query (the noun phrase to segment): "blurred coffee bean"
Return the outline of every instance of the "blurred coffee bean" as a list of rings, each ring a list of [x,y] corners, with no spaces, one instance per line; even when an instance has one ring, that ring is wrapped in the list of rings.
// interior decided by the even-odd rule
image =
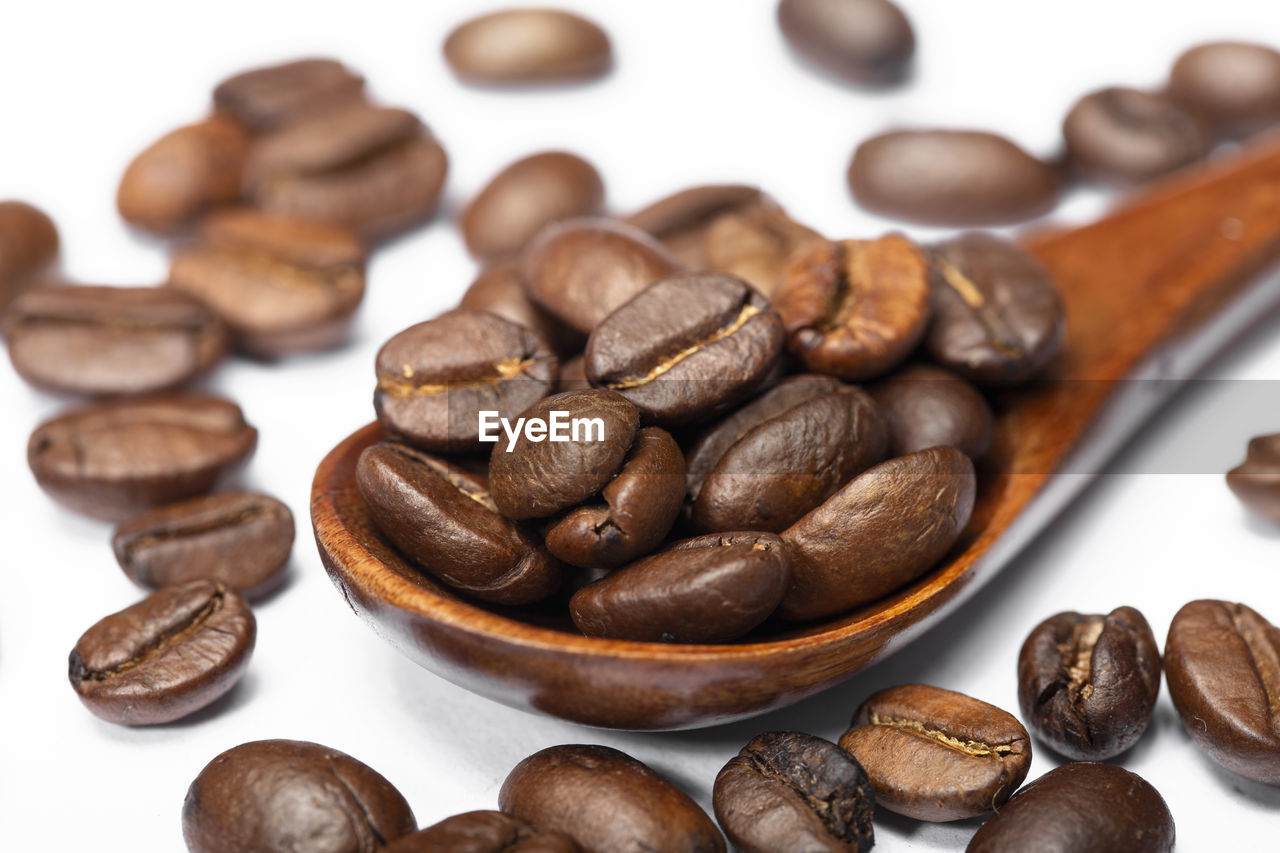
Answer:
[[[1069,158],[1090,179],[1121,185],[1136,184],[1154,179],[1204,157],[1213,145],[1211,135],[1198,119],[1164,95],[1126,87],[1110,87],[1087,94],[1076,102],[1063,121],[1063,133]]]
[[[930,317],[930,293],[928,269],[923,253],[902,235],[891,234],[873,241],[853,240],[813,242],[791,257],[774,302],[787,330],[789,349],[809,370],[856,381],[873,378],[887,372],[908,356],[923,337]]]
[[[659,199],[628,217],[626,222],[648,233],[661,242],[683,267],[696,270],[709,268],[710,262],[707,255],[706,234],[711,225],[721,216],[751,205],[764,196],[759,189],[751,186],[730,184],[726,185],[704,185],[688,188]]]
[[[1048,213],[1057,201],[1061,182],[1055,169],[1035,158],[1007,138],[983,131],[930,130],[905,130],[886,133],[864,141],[856,150],[846,175],[856,202],[873,213],[921,223],[953,226],[1010,224]]]
[[[910,22],[899,7],[888,0],[780,0],[777,9],[778,22],[791,47],[803,58],[824,71],[845,81],[857,84],[886,84],[899,81],[905,76],[915,49],[915,37]]]
[[[1227,485],[1245,507],[1260,517],[1280,524],[1280,434],[1253,437],[1249,442],[1245,460],[1226,474]]]
[[[444,57],[454,74],[468,84],[490,86],[530,85],[579,81],[602,76],[612,65],[612,51],[608,34],[592,21],[569,12],[550,8],[512,8],[492,12],[467,20],[449,34],[443,46]]]
[[[10,303],[20,292],[33,283],[37,275],[47,269],[57,257],[60,243],[56,227],[47,214],[25,201],[0,201],[0,312],[4,311]]]
[[[994,435],[994,416],[986,399],[974,386],[952,372],[932,366],[920,364],[908,366],[874,385],[870,390],[877,408],[888,426],[890,456],[901,456],[938,445],[955,446],[975,460],[990,450]]]
[[[518,262],[504,261],[486,268],[480,272],[461,298],[458,307],[479,311],[488,311],[510,321],[524,326],[541,335],[558,355],[565,356],[580,352],[585,342],[582,334],[567,326],[532,301],[521,276]]]
[[[591,387],[585,372],[585,359],[582,354],[578,354],[561,364],[555,388],[556,393],[574,390],[584,390]]]
[[[763,294],[772,298],[781,284],[788,260],[802,245],[824,238],[817,232],[791,219],[781,207],[769,199],[762,198],[755,203],[722,213],[706,228],[705,251],[709,267],[741,277]]]
[[[1186,108],[1209,121],[1222,133],[1233,136],[1245,136],[1280,122],[1280,52],[1268,46],[1245,42],[1213,42],[1196,46],[1183,53],[1173,64],[1168,84],[1168,93]]]
[[[473,811],[452,816],[432,826],[402,837],[382,849],[382,853],[580,853],[580,849],[571,837],[561,832],[534,827],[519,819],[496,811]]]
[[[213,99],[216,108],[230,114],[254,131],[265,131],[291,123],[313,113],[358,101],[363,95],[364,79],[335,60],[324,58],[309,58],[249,70],[235,75],[219,83],[214,90]]]

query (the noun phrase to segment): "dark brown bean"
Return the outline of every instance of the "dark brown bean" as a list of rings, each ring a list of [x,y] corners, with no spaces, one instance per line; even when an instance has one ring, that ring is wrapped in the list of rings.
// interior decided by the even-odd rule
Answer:
[[[500,809],[539,827],[561,831],[573,837],[585,853],[725,853],[724,840],[712,821],[687,795],[642,763],[613,748],[589,745],[564,745],[547,748],[521,761],[508,775],[499,793]]]
[[[211,491],[240,472],[257,446],[257,430],[246,423],[239,406],[221,397],[201,394],[169,394],[99,403],[73,409],[40,425],[32,434],[28,446],[28,463],[42,489],[61,504],[73,510],[108,521],[122,521],[145,510]]]
[[[706,229],[705,250],[709,267],[741,277],[763,294],[772,298],[781,285],[789,258],[803,245],[823,238],[818,232],[790,218],[782,208],[771,200],[762,197],[758,202],[722,213]]]
[[[1248,606],[1224,601],[1198,600],[1181,607],[1171,623],[1165,647],[1165,673],[1171,697],[1188,734],[1215,762],[1235,773],[1258,782],[1280,786],[1280,630]]]
[[[262,131],[285,125],[314,113],[359,100],[363,96],[364,79],[335,60],[324,58],[309,58],[244,71],[219,83],[212,94],[216,108],[233,115],[248,127],[256,131]]]
[[[448,35],[443,48],[445,58],[451,69],[460,79],[472,85],[505,86],[556,83],[595,78],[608,71],[612,63],[611,43],[605,31],[588,19],[565,11],[547,8],[511,8],[488,13],[463,22]]]
[[[710,267],[705,241],[708,229],[720,216],[751,205],[764,196],[758,188],[745,185],[728,184],[724,185],[703,185],[688,188],[659,199],[628,217],[626,222],[648,233],[661,242],[683,267],[693,269],[705,269]]]
[[[838,742],[861,764],[872,782],[877,806],[920,820],[947,821],[976,817],[998,808],[1016,791],[1030,769],[1032,751],[1028,733],[1014,717],[999,708],[963,694],[927,685],[907,684],[880,691],[865,701],[856,713],[851,727]]]
[[[1264,129],[1280,121],[1280,52],[1265,45],[1243,42],[1212,42],[1193,47],[1178,57],[1172,68],[1168,84],[1169,94],[1188,109],[1212,122],[1220,132],[1234,136],[1244,136]]]
[[[1244,506],[1257,515],[1273,522],[1280,523],[1280,433],[1250,438],[1245,460],[1226,474],[1227,485]]]
[[[888,0],[781,0],[776,8],[779,25],[792,48],[809,62],[840,79],[857,84],[883,84],[897,82],[905,76],[915,49],[915,37],[910,22],[899,7]]]
[[[69,680],[83,704],[95,715],[114,724],[147,725],[171,722],[204,708],[228,692],[240,680],[252,654],[256,635],[256,620],[242,596],[220,582],[206,579],[160,589],[138,603],[99,621],[81,636],[69,657]]]
[[[1125,186],[1148,181],[1205,157],[1214,143],[1210,133],[1197,118],[1164,95],[1125,87],[1110,87],[1087,94],[1075,103],[1064,120],[1063,133],[1069,158],[1089,178]]]
[[[571,837],[561,832],[534,827],[517,818],[496,811],[473,811],[450,817],[432,826],[402,837],[383,849],[383,853],[580,853],[580,849]]]
[[[271,496],[249,492],[227,492],[174,503],[132,517],[117,527],[112,536],[112,546],[118,563],[132,581],[153,589],[203,578],[221,581],[251,599],[274,591],[282,581],[295,536],[294,519],[288,507]]]
[[[1061,183],[1056,171],[1004,137],[981,131],[932,130],[904,130],[886,133],[863,142],[854,153],[847,175],[850,188],[858,203],[872,212],[916,222],[952,226],[1009,224],[1047,213],[1057,201]]]
[[[48,215],[32,205],[21,201],[0,201],[0,312],[4,311],[15,297],[34,282],[39,274],[51,266],[58,254],[60,241],[56,227]]]
[[[487,311],[510,321],[524,326],[541,335],[558,355],[566,357],[580,352],[586,339],[578,332],[562,323],[535,303],[529,296],[517,263],[507,261],[495,264],[481,271],[465,292],[459,303],[459,307],[479,311]]]
[[[1062,612],[1040,623],[1025,640],[1018,661],[1019,704],[1022,714],[1035,734],[1060,753],[1076,760],[1099,760],[1112,757],[1130,748],[1145,732],[1155,706],[1161,678],[1161,658],[1149,624],[1138,610],[1123,606],[1106,615]]]
[[[562,363],[555,388],[556,393],[573,390],[585,390],[591,387],[585,372],[585,358],[581,353]]]
[[[188,788],[182,815],[183,836],[190,853],[275,853],[306,850],[310,853],[376,853],[388,843],[416,830],[416,821],[404,797],[383,776],[351,756],[324,746],[304,741],[268,740],[246,743],[221,753],[206,766]]]
[[[994,417],[989,404],[979,391],[961,377],[949,371],[927,365],[911,365],[893,374],[870,389],[878,410],[888,425],[890,456],[901,456],[938,445],[954,446],[976,460],[990,449],[994,435]]]

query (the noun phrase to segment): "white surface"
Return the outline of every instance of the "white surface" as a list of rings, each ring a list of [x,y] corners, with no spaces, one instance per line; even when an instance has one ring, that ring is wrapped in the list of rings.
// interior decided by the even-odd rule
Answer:
[[[311,541],[306,502],[314,465],[335,442],[371,417],[372,358],[381,340],[455,302],[474,271],[446,217],[378,252],[353,342],[341,351],[270,366],[231,360],[210,383],[239,401],[262,434],[246,483],[286,499],[300,522],[290,587],[258,608],[259,642],[248,677],[225,702],[180,724],[133,730],[100,722],[79,705],[66,681],[66,655],[83,629],[141,595],[116,567],[107,543],[111,528],[58,509],[37,490],[24,462],[27,434],[63,402],[30,390],[0,363],[0,519],[5,544],[0,592],[0,848],[136,850],[180,850],[180,807],[188,783],[212,756],[240,742],[271,737],[311,739],[345,750],[381,771],[406,794],[423,826],[465,809],[492,808],[506,771],[536,749],[566,741],[619,746],[668,774],[708,808],[714,773],[751,735],[770,729],[799,729],[835,739],[862,698],[882,686],[908,681],[937,683],[1016,710],[1015,657],[1024,635],[1041,619],[1066,608],[1097,612],[1127,603],[1142,608],[1161,640],[1176,607],[1198,596],[1244,600],[1280,620],[1275,554],[1280,532],[1248,521],[1220,480],[1251,434],[1280,429],[1274,384],[1204,383],[1125,457],[1125,472],[1164,471],[1191,446],[1206,460],[1184,474],[1135,473],[1103,477],[1055,527],[965,608],[907,650],[842,687],[767,717],[701,732],[647,735],[593,731],[495,705],[424,672],[384,644],[348,611],[324,575]],[[904,0],[921,36],[914,83],[886,94],[850,92],[791,61],[774,26],[772,0],[652,0],[646,3],[562,3],[590,11],[616,39],[617,69],[604,83],[549,93],[500,94],[464,89],[447,74],[438,47],[451,24],[485,6],[461,2],[271,4],[249,0],[203,5],[135,1],[98,4],[8,3],[0,24],[0,197],[27,198],[50,211],[62,229],[68,274],[83,281],[128,284],[159,281],[166,269],[163,247],[129,235],[113,210],[115,182],[131,156],[171,126],[200,116],[214,82],[243,66],[306,54],[336,54],[367,74],[375,96],[420,110],[452,156],[446,214],[510,160],[548,145],[577,149],[602,168],[614,209],[629,210],[670,189],[705,180],[745,180],[769,188],[797,217],[834,236],[866,236],[897,226],[862,214],[848,200],[842,174],[855,141],[890,124],[931,123],[989,127],[1007,132],[1040,154],[1053,153],[1061,117],[1076,95],[1105,83],[1156,84],[1180,49],[1198,39],[1231,35],[1280,43],[1280,16],[1259,0],[1200,3]],[[1158,786],[1174,813],[1183,852],[1272,848],[1280,792],[1220,772],[1188,741],[1163,693],[1151,731],[1121,762]],[[878,850],[961,850],[977,824],[928,825],[884,815],[877,821]],[[1280,321],[1274,321],[1210,372],[1231,379],[1280,379]],[[1074,221],[1095,215],[1103,199],[1077,192],[1059,215]],[[1254,413],[1221,415],[1226,397],[1244,395]],[[1033,778],[1056,764],[1041,749],[1032,767]]]

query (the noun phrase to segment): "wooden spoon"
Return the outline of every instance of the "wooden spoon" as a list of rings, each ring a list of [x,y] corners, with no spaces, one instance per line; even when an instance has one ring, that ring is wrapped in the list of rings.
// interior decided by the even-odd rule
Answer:
[[[981,480],[977,507],[965,537],[944,564],[905,590],[833,621],[738,645],[668,645],[593,639],[466,601],[413,568],[377,533],[354,484],[358,453],[384,436],[375,422],[344,439],[319,465],[312,489],[312,520],[323,563],[351,608],[409,657],[452,682],[507,704],[591,725],[627,729],[675,729],[716,724],[786,706],[846,679],[917,637],[975,593],[1055,516],[1152,413],[1209,358],[1280,301],[1280,271],[1264,272],[1280,255],[1280,142],[1275,141],[1219,164],[1176,177],[1094,225],[1032,238],[1027,244],[1053,271],[1066,299],[1068,348],[1045,381],[1006,397],[989,472]]]

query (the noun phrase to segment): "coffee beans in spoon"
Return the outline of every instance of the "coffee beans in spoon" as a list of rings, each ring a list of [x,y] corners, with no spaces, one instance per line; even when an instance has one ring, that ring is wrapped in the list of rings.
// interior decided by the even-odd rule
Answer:
[[[878,411],[885,421],[888,430],[890,456],[901,456],[938,445],[953,446],[975,459],[984,455],[993,443],[995,418],[990,405],[980,391],[958,375],[930,365],[918,364],[903,368],[871,387],[870,391]]]
[[[1260,517],[1275,522],[1280,522],[1280,434],[1253,437],[1249,442],[1245,460],[1226,475],[1227,485],[1244,506]]]

